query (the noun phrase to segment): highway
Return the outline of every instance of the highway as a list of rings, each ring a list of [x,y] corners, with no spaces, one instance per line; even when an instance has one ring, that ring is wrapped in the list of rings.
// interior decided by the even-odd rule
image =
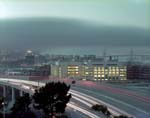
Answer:
[[[96,82],[88,81],[76,81],[76,84],[72,86],[71,90],[75,90],[79,92],[93,97],[97,99],[98,99],[99,103],[100,103],[104,104],[108,106],[112,106],[115,108],[117,108],[137,118],[150,118],[150,93],[149,95],[150,86],[144,91],[145,90],[139,91],[138,89],[135,91],[129,90],[127,86],[128,85],[119,85],[121,86],[112,85],[105,83]],[[71,83],[73,81],[69,79],[64,79],[59,81],[63,81],[67,83]],[[125,86],[127,87],[124,87]]]
[[[108,85],[104,83],[101,84],[101,83],[98,84],[94,82],[88,81],[80,82],[82,81],[77,81],[76,84],[72,89],[86,94],[98,99],[106,103],[116,107],[136,117],[137,118],[150,118],[150,94],[143,96],[145,95],[142,95],[136,91],[136,92],[131,91],[123,88],[120,88]]]
[[[89,108],[89,106],[84,102],[83,103],[80,101],[84,101],[82,100],[79,98],[78,99],[74,98],[71,99],[75,99],[78,101],[78,104],[73,102],[72,101],[72,100],[66,105],[70,108],[68,109],[72,109],[74,110],[70,112],[71,116],[71,118],[77,118],[75,117],[82,118],[105,118],[105,116],[103,116],[103,115],[99,113],[94,113],[96,112]],[[35,90],[34,88],[36,86],[38,86],[39,84],[40,87],[45,85],[45,83],[41,83],[26,81],[22,80],[24,81],[13,79],[0,79],[0,84],[7,85],[15,88],[26,92],[30,94],[31,95],[33,94]],[[84,104],[84,107],[81,105]],[[33,86],[31,85],[34,85],[34,87]]]
[[[98,85],[93,82],[85,81],[80,82],[80,81],[71,87],[70,93],[72,93],[73,97],[72,96],[73,100],[67,105],[70,107],[72,107],[78,111],[79,111],[87,115],[89,115],[89,117],[96,118],[96,117],[99,118],[99,117],[103,118],[105,117],[101,115],[103,114],[94,115],[96,114],[89,108],[93,105],[96,104],[102,104],[106,105],[111,112],[112,113],[115,115],[125,114],[129,116],[133,116],[137,118],[149,118],[149,97],[141,96],[138,95],[138,94],[125,90],[108,86],[103,84],[102,85]],[[30,89],[33,91],[35,91],[30,88],[32,86],[30,85],[38,86],[42,86],[46,84],[44,83],[34,82],[22,80],[20,81],[13,79],[9,80],[5,79],[0,79],[1,81],[3,80],[4,81],[17,83],[21,83],[23,88]],[[75,105],[73,101],[75,100],[77,101],[78,105]],[[68,83],[71,81],[67,80],[63,80]]]

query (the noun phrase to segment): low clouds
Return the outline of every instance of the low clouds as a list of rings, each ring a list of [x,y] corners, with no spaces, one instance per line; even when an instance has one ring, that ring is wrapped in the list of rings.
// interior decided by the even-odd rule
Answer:
[[[134,28],[122,27],[115,27],[100,25],[98,26],[86,23],[80,21],[63,19],[46,19],[42,18],[44,19],[24,19],[10,20],[0,21],[0,49],[4,48],[9,49],[44,49],[52,47],[75,46],[81,47],[84,46],[115,46],[140,46],[150,46],[150,37],[147,30]]]

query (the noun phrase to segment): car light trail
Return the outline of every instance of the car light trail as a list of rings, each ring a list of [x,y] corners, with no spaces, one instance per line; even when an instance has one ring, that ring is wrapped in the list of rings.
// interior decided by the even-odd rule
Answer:
[[[32,91],[36,90],[32,88],[31,89],[30,84],[32,84],[36,85],[38,83],[33,82],[29,82],[23,80],[22,82],[15,80],[16,81],[12,80],[8,81],[8,79],[2,79],[4,80],[0,80],[1,81],[8,83],[13,85],[18,86],[18,90],[20,88],[22,90],[27,91],[27,89],[29,93],[30,91],[30,95],[31,94],[35,93]],[[89,116],[91,118],[100,118],[100,117],[96,115],[85,109],[81,108],[81,107],[76,105],[71,102],[72,103],[68,103],[67,106],[72,108],[73,109],[74,109],[86,115],[87,116]],[[76,97],[72,97],[75,99],[83,103],[84,104],[88,105],[86,106],[90,106],[92,105]],[[24,85],[22,84],[26,83],[27,84],[28,82],[29,85],[30,86]],[[42,86],[45,84],[41,84]],[[23,82],[25,83],[22,83]]]
[[[72,103],[68,103],[67,106],[68,106],[81,112],[85,114],[86,115],[87,115],[91,118],[100,118],[100,117],[84,109],[77,106]]]
[[[91,104],[87,102],[83,99],[83,100],[77,97],[76,98],[73,94],[72,98],[78,101],[79,101],[84,104],[88,106],[88,107],[92,107],[92,104]]]
[[[134,116],[129,114],[128,113],[117,108],[111,105],[100,100],[85,94],[74,90],[70,90],[73,95],[75,95],[73,94],[77,95],[83,99],[84,99],[92,103],[93,104],[101,104],[106,105],[113,115],[120,115],[122,114],[132,117]]]
[[[107,106],[111,113],[115,115],[119,115],[123,114],[131,117],[132,115],[129,114],[113,106],[102,101],[100,101],[100,100],[85,94],[74,90],[70,90],[70,92],[73,96],[73,98],[82,103],[88,106],[89,107],[90,107],[95,104],[103,104]],[[28,92],[31,92],[31,90],[33,95],[35,89],[32,88],[32,86],[37,86],[37,87],[39,86],[40,87],[45,85],[45,83],[30,81],[25,80],[21,80],[11,79],[1,78],[1,81],[7,82],[11,84],[17,85],[18,82],[18,86],[22,87],[24,89],[28,90]],[[24,86],[19,86],[22,85]],[[28,85],[30,86],[27,86]]]

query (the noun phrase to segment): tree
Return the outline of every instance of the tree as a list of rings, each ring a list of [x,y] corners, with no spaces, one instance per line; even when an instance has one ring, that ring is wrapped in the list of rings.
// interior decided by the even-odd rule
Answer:
[[[108,116],[112,115],[111,114],[109,110],[108,110],[106,106],[97,104],[95,105],[94,106],[93,104],[92,109],[96,111],[100,111],[104,114]]]
[[[130,117],[123,115],[119,115],[121,116],[114,116],[114,118],[132,118],[134,117]]]
[[[57,118],[68,118],[68,116],[63,114],[64,115],[58,116],[55,117]]]
[[[55,114],[56,113],[64,113],[65,111],[66,105],[69,101],[71,97],[71,94],[68,94],[68,92],[70,88],[70,86],[68,86],[64,83],[56,82],[58,83],[50,82],[52,83],[48,83],[43,87],[42,87],[39,89],[35,90],[35,92],[33,96],[33,101],[34,99],[35,105],[34,103],[35,108],[40,109],[42,109],[45,115],[45,118],[50,118],[48,117],[52,118]]]
[[[15,103],[11,110],[12,110],[12,117],[18,118],[17,117],[21,118],[25,118],[25,117],[30,111],[29,105],[31,104],[31,99],[28,93],[25,94],[21,97],[17,98]]]

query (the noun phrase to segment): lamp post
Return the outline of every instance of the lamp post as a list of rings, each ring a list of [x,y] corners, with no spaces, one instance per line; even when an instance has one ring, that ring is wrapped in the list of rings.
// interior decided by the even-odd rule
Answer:
[[[5,118],[5,102],[2,103],[3,109],[3,118]]]
[[[6,91],[6,86],[3,86],[3,97],[4,99],[2,103],[3,109],[3,118],[5,118],[5,103]]]

